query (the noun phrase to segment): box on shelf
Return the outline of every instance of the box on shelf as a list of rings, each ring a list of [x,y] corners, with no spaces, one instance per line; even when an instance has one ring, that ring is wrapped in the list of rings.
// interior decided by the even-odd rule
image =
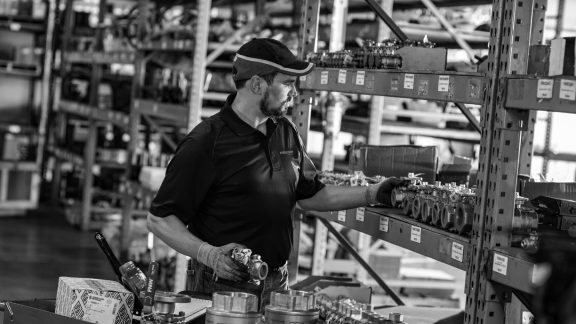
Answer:
[[[550,58],[550,46],[546,45],[531,45],[529,49],[528,75],[532,75],[543,76],[547,76],[549,72]]]
[[[73,318],[95,323],[132,324],[132,314],[134,302],[134,295],[123,287],[120,283],[107,280],[66,277],[60,277],[58,284],[55,313]]]
[[[402,57],[402,70],[421,71],[446,71],[447,53],[447,48],[435,48],[413,47],[403,47],[397,50],[397,54]]]
[[[554,39],[551,42],[550,56],[549,61],[549,76],[555,76],[560,75],[573,76],[576,74],[575,67],[576,37],[568,37],[564,38]]]
[[[365,175],[370,176],[379,175],[387,177],[394,177],[404,176],[412,172],[417,174],[421,174],[424,181],[431,182],[435,181],[437,167],[438,163],[437,152],[437,148],[434,146],[423,147],[419,146],[376,146],[365,145],[351,147],[349,169],[351,171],[362,171]]]

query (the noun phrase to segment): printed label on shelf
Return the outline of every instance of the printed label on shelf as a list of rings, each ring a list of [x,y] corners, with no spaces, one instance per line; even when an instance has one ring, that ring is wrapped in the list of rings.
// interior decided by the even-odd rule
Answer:
[[[464,247],[463,245],[456,242],[453,242],[452,244],[451,255],[452,259],[456,260],[460,262],[463,262]]]
[[[343,222],[347,221],[346,220],[346,210],[341,210],[339,211],[338,212],[338,221]]]
[[[322,71],[321,74],[321,78],[320,82],[323,86],[324,85],[328,84],[328,79],[329,71]]]
[[[441,92],[448,92],[449,90],[449,85],[450,77],[447,75],[441,75],[439,76],[438,87],[438,91]]]
[[[365,209],[364,207],[360,207],[356,209],[356,220],[360,222],[364,222]]]
[[[414,89],[414,74],[410,74],[406,73],[404,76],[404,88],[407,89]]]
[[[560,89],[560,93],[559,95],[560,99],[562,99],[574,101],[576,100],[576,81],[564,79],[561,79]]]
[[[307,75],[303,75],[299,77],[300,82],[305,82],[307,79]]]
[[[365,79],[365,71],[357,71],[356,78],[356,85],[360,85],[360,86],[364,85]]]
[[[540,99],[548,99],[552,98],[554,81],[553,79],[540,79],[538,80],[537,93],[537,98]]]
[[[346,82],[346,78],[347,72],[348,71],[340,69],[338,75],[338,83],[341,84],[345,84]]]
[[[82,320],[85,321],[95,323],[109,323],[113,322],[119,309],[120,301],[113,298],[110,298],[93,294],[89,294],[88,299],[86,304],[86,308]]]
[[[380,216],[380,219],[379,230],[383,232],[388,232],[389,228],[389,218],[385,216]]]
[[[507,271],[508,257],[496,253],[494,254],[493,267],[493,271],[501,274],[505,276],[507,275]]]
[[[418,243],[421,243],[421,227],[413,226],[412,224],[411,229],[411,241]]]

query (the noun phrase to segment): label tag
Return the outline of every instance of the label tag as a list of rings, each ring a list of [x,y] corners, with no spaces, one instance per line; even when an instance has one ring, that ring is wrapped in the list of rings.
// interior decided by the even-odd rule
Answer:
[[[338,83],[340,84],[344,84],[346,83],[346,79],[347,71],[345,70],[339,70],[338,77]]]
[[[414,74],[410,74],[406,73],[404,76],[404,88],[407,89],[413,89],[414,87]]]
[[[412,224],[411,229],[411,241],[418,243],[421,243],[421,227],[413,226]]]
[[[564,79],[561,79],[560,89],[560,93],[559,95],[560,99],[562,99],[574,101],[576,100],[576,81]]]
[[[300,82],[305,82],[307,78],[307,75],[303,75],[299,77]]]
[[[540,99],[548,99],[552,98],[554,81],[552,80],[554,79],[540,79],[538,80],[537,93],[537,98]]]
[[[463,262],[464,247],[463,245],[456,242],[453,242],[452,245],[451,254],[451,258],[460,262]]]
[[[365,71],[357,71],[356,78],[356,85],[360,85],[360,86],[364,85],[365,79]]]
[[[321,78],[320,82],[323,86],[324,85],[328,84],[328,79],[329,71],[322,71],[321,74]]]
[[[493,271],[501,274],[505,276],[507,275],[507,271],[508,257],[496,253],[494,254],[493,267]]]
[[[438,91],[441,92],[448,92],[449,90],[449,83],[450,77],[447,75],[441,75],[439,76],[438,87]]]
[[[364,207],[360,207],[356,209],[356,220],[360,222],[364,222],[365,209]]]
[[[119,309],[119,301],[115,299],[97,295],[93,294],[89,294],[84,315],[82,319],[83,320],[88,322],[104,324],[105,323],[113,323],[117,313]]]
[[[347,221],[346,220],[346,210],[341,210],[339,211],[338,212],[338,221],[343,222]]]
[[[384,232],[388,232],[389,228],[389,218],[385,216],[380,216],[379,229],[380,231]]]

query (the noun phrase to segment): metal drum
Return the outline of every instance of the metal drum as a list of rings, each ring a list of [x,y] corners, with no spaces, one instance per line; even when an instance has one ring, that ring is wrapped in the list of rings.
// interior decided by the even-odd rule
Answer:
[[[319,314],[319,310],[316,309],[314,293],[301,291],[289,290],[285,291],[271,292],[271,304],[265,307],[265,319],[267,324],[315,324],[318,322]]]
[[[255,324],[261,322],[261,313],[258,312],[258,299],[256,295],[239,292],[214,292],[212,299],[213,305],[206,310],[206,324]]]

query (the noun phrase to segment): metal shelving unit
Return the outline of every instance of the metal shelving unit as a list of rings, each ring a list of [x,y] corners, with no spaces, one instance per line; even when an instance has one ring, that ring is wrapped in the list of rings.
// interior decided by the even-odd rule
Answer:
[[[120,127],[127,128],[130,122],[129,116],[123,112],[115,111],[107,109],[102,109],[88,105],[82,104],[77,102],[65,100],[61,100],[58,107],[60,112],[71,114],[92,120],[105,122],[113,124]]]
[[[478,198],[473,221],[473,230],[470,238],[461,238],[451,233],[417,223],[387,210],[367,208],[360,212],[358,210],[310,214],[391,242],[467,271],[466,286],[465,323],[517,323],[519,314],[527,310],[516,292],[532,294],[541,270],[524,250],[512,247],[512,220],[515,208],[518,174],[529,174],[532,151],[532,141],[536,110],[567,112],[576,113],[576,78],[567,76],[535,78],[527,75],[529,45],[541,44],[545,11],[547,7],[547,0],[499,0],[493,2],[492,23],[490,33],[488,71],[486,75],[454,75],[444,71],[421,74],[410,71],[381,71],[317,68],[309,77],[299,79],[302,91],[295,112],[295,123],[305,140],[310,124],[310,112],[315,96],[314,91],[331,91],[405,97],[411,98],[481,104],[480,162],[476,193]],[[309,0],[304,7],[299,57],[306,57],[306,53],[315,52],[319,11],[319,0]],[[428,245],[443,246],[433,240],[449,239],[463,246],[463,264],[454,263],[448,248],[441,249],[444,255]],[[439,91],[439,79],[447,75],[456,79],[454,95],[450,97]],[[418,93],[418,80],[425,80],[429,91]],[[471,79],[478,87],[471,97],[469,84]],[[416,243],[418,235],[429,244],[425,247]],[[315,254],[321,257],[323,247],[315,244]],[[406,74],[415,75],[409,77],[409,87],[405,86]],[[381,221],[382,217],[388,217],[387,223]],[[381,231],[386,223],[388,232]],[[317,238],[325,234],[316,232]]]
[[[421,223],[402,215],[398,210],[389,208],[360,208],[342,211],[320,212],[303,213],[309,216],[320,217],[344,226],[383,240],[412,251],[463,270],[468,268],[471,257],[471,249],[470,238],[457,235],[427,224]]]

